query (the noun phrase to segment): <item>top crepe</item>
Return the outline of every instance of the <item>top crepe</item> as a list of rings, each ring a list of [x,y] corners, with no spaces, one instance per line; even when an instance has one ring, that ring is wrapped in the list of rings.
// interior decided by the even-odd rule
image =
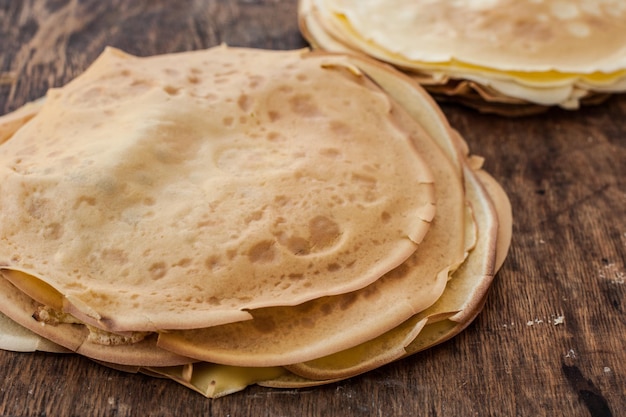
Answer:
[[[354,74],[355,69],[343,57],[311,56],[304,51],[272,52],[220,47],[202,51],[145,58],[134,57],[109,48],[85,73],[63,88],[50,90],[39,112],[0,146],[0,213],[0,269],[25,272],[44,281],[64,296],[64,309],[83,322],[112,331],[148,331],[205,327],[251,318],[246,309],[301,303],[308,300],[363,288],[406,260],[417,248],[434,214],[434,192],[430,170],[395,121],[388,99],[373,83]]]

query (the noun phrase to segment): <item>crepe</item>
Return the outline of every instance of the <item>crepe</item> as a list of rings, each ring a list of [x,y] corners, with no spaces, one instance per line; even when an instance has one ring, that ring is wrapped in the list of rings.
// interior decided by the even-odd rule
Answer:
[[[0,224],[0,269],[21,271],[45,282],[63,295],[64,309],[83,322],[113,332],[198,328],[249,319],[249,309],[280,305],[293,305],[320,297],[352,291],[366,286],[410,257],[425,234],[435,210],[432,176],[426,164],[390,116],[389,100],[365,78],[353,73],[343,57],[311,56],[303,60],[304,51],[262,52],[217,47],[210,50],[163,57],[135,58],[110,48],[83,74],[63,88],[50,90],[39,112],[0,147],[0,209],[7,219]],[[375,227],[382,221],[389,227]]]
[[[626,91],[626,46],[622,39],[626,29],[626,12],[621,1],[610,0],[595,2],[576,0],[558,2],[497,0],[487,2],[468,0],[454,2],[353,0],[300,0],[299,13],[302,32],[315,47],[335,51],[359,51],[395,65],[411,74],[438,97],[453,97],[482,110],[514,115],[539,112],[552,105],[575,110],[580,104],[601,100],[609,93]]]
[[[203,329],[163,332],[159,338],[159,346],[201,360],[239,366],[274,366],[291,364],[331,354],[371,339],[398,325],[414,314],[428,307],[441,296],[450,275],[463,260],[473,241],[467,244],[465,238],[465,222],[469,221],[464,212],[465,200],[462,179],[453,160],[461,157],[456,146],[450,149],[451,155],[446,154],[399,104],[394,104],[393,111],[397,120],[413,139],[415,147],[429,162],[436,186],[437,214],[418,251],[400,266],[361,290],[337,296],[320,298],[297,306],[250,310],[253,320]],[[383,66],[373,78],[377,82],[384,82],[382,77],[397,77]],[[363,64],[359,58],[350,58],[351,62],[359,68],[369,68],[370,60]],[[438,130],[446,131],[447,126],[439,120]],[[415,88],[407,79],[405,87]]]
[[[0,132],[6,132],[0,153],[0,212],[7,215],[0,222],[0,292],[4,299],[0,321],[0,335],[29,329],[34,340],[22,350],[35,350],[47,343],[119,370],[169,378],[211,398],[238,392],[250,384],[295,388],[330,383],[377,368],[453,336],[467,326],[481,309],[494,274],[503,263],[511,238],[511,214],[507,196],[495,180],[481,169],[482,158],[470,154],[467,144],[449,124],[430,96],[410,77],[363,55],[294,51],[263,51],[222,46],[208,50],[139,59],[109,48],[85,73],[63,88],[51,90],[43,100],[0,118]]]
[[[244,368],[233,366],[218,366],[206,364],[192,364],[182,367],[172,367],[152,370],[163,376],[173,379],[209,397],[217,397],[240,390],[252,384],[275,388],[299,388],[312,387],[337,382],[383,366],[389,363],[406,357],[448,340],[468,326],[482,308],[491,282],[500,268],[509,248],[511,231],[511,207],[504,191],[494,179],[481,168],[466,171],[468,194],[473,204],[475,216],[479,223],[480,237],[467,260],[453,275],[448,291],[437,305],[418,314],[399,326],[374,339],[344,351],[306,363],[294,364],[281,371],[277,368]]]

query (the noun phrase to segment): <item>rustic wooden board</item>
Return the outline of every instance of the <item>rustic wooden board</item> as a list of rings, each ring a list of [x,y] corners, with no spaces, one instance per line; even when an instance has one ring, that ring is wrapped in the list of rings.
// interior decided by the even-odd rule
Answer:
[[[328,416],[564,416],[619,417],[626,412],[626,96],[618,96],[604,104],[574,112],[554,110],[543,115],[514,119],[480,114],[472,110],[447,103],[442,108],[469,143],[473,153],[486,157],[486,167],[507,189],[514,207],[514,235],[510,254],[493,287],[481,316],[464,332],[452,340],[416,356],[341,383],[303,390],[274,390],[256,387],[218,400],[209,400],[170,381],[116,371],[72,355],[0,353],[0,416],[179,416],[183,415]],[[47,88],[62,85],[77,75],[109,44],[140,56],[202,48],[225,42],[232,45],[285,49],[299,48],[306,45],[297,30],[295,0],[174,0],[79,0],[0,0],[0,115],[44,94]]]

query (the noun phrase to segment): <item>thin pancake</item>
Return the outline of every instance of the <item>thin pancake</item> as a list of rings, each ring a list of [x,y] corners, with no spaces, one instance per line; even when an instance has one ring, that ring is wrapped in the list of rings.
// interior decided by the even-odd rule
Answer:
[[[352,293],[313,300],[298,306],[250,310],[253,320],[208,328],[165,332],[159,336],[159,347],[204,361],[240,366],[274,366],[298,363],[346,349],[371,339],[393,328],[433,303],[442,294],[449,275],[465,258],[465,221],[463,185],[457,167],[459,156],[456,136],[450,129],[441,115],[426,108],[417,110],[435,119],[428,119],[429,130],[435,134],[447,136],[433,141],[403,108],[394,106],[393,111],[400,125],[411,134],[416,148],[429,162],[435,179],[437,198],[437,214],[419,249],[403,264],[364,289]],[[357,68],[367,68],[366,74],[371,75],[378,84],[394,84],[384,79],[400,77],[399,82],[406,88],[414,90],[412,94],[406,93],[413,107],[434,105],[429,99],[416,99],[425,93],[419,86],[389,67],[382,67],[376,62],[369,59],[355,57],[350,60]],[[437,143],[446,144],[447,152],[441,149]]]
[[[166,376],[185,384],[211,398],[215,393],[205,389],[212,381],[216,386],[241,389],[254,383],[265,387],[298,389],[337,382],[384,365],[392,361],[421,351],[449,339],[463,330],[471,321],[484,303],[486,292],[469,292],[467,297],[475,297],[471,303],[461,297],[452,297],[455,301],[439,310],[431,309],[428,318],[423,314],[413,317],[402,325],[373,340],[346,351],[312,361],[287,367],[290,372],[281,372],[275,377],[263,380],[257,376],[264,368],[256,368],[253,372],[235,367],[222,366],[219,374],[202,375],[194,373],[199,364],[159,370],[160,375]],[[464,264],[454,274],[451,279],[466,283],[473,283],[474,287],[485,288],[480,283],[490,279],[501,265],[510,244],[511,214],[508,199],[494,179],[482,170],[470,172],[467,186],[471,189],[469,195],[473,202],[479,222],[479,234],[481,238]],[[453,316],[469,306],[473,313]],[[493,228],[495,215],[498,227]],[[488,272],[494,266],[496,271]]]
[[[574,26],[587,28],[588,32],[579,39],[570,32],[567,24],[550,26],[549,19],[558,16],[557,4],[551,11],[548,3],[501,0],[479,5],[471,1],[452,3],[441,2],[436,4],[395,0],[398,4],[381,3],[376,1],[330,0],[301,0],[299,12],[302,32],[313,45],[332,51],[360,51],[409,71],[433,93],[443,93],[442,97],[457,97],[462,101],[482,110],[513,115],[538,112],[547,106],[557,105],[573,109],[584,103],[597,102],[588,98],[626,91],[626,64],[620,59],[624,45],[609,33],[622,33],[626,27],[626,13],[620,8],[614,9],[607,3],[589,11],[587,1],[567,5],[575,12],[569,19]],[[472,36],[456,36],[457,29],[470,30],[467,25],[459,25],[454,19],[465,18],[473,14],[482,16],[474,18],[482,28],[471,25]],[[515,24],[509,24],[510,20],[517,22],[525,21],[530,28],[512,41],[503,41]],[[512,43],[530,48],[533,53],[511,54]],[[554,54],[551,48],[567,52],[569,43],[576,42],[577,54]],[[470,100],[484,89],[491,89],[495,93],[483,97],[484,101]],[[545,42],[547,36],[537,36],[536,31],[551,32],[550,42]],[[434,56],[429,51],[440,42],[446,43],[446,47],[436,47]],[[455,87],[459,81],[470,89],[461,91]],[[534,15],[535,8],[543,9],[544,14]],[[410,24],[411,30],[399,30],[405,24]],[[431,14],[438,14],[439,18],[430,21]],[[510,98],[522,102],[510,105]],[[603,36],[610,38],[609,43],[602,40]],[[501,18],[503,22],[496,22],[495,16]]]
[[[279,305],[293,305],[320,297],[353,291],[369,284],[410,257],[426,232],[435,209],[432,175],[406,134],[390,119],[388,98],[364,77],[354,73],[344,57],[314,56],[302,51],[277,52],[220,47],[209,50],[139,59],[109,48],[86,72],[62,89],[50,90],[41,111],[0,147],[0,209],[4,216],[0,226],[0,267],[30,274],[65,295],[64,310],[90,325],[114,332],[195,328],[249,319],[248,309]]]
[[[511,239],[511,208],[508,199],[497,182],[483,170],[467,172],[468,197],[474,204],[480,238],[475,248],[466,261],[455,273],[449,291],[436,306],[412,318],[397,328],[367,343],[334,355],[308,362],[287,367],[294,375],[284,375],[274,380],[261,382],[261,385],[270,387],[299,388],[334,382],[357,375],[380,366],[389,357],[386,352],[401,349],[405,352],[401,357],[406,357],[448,340],[465,329],[483,307],[493,275],[499,270],[508,250]],[[414,324],[428,321],[408,344],[402,337],[411,337]]]
[[[364,38],[390,52],[399,54],[412,61],[440,63],[454,60],[506,71],[546,72],[552,70],[580,74],[596,72],[610,73],[626,68],[626,47],[622,39],[626,29],[626,8],[621,0],[598,0],[592,3],[585,0],[571,0],[567,2],[551,2],[528,0],[465,0],[450,2],[391,0],[318,0],[320,4],[338,19],[342,17]]]
[[[351,352],[360,351],[358,356],[343,351],[338,356],[349,354],[351,363],[322,359],[322,367],[319,362],[304,364],[304,369],[296,364],[292,369],[322,379],[313,380],[292,374],[280,367],[259,366],[248,368],[200,363],[169,367],[151,365],[141,369],[148,374],[168,377],[209,397],[216,397],[240,390],[251,384],[281,387],[303,387],[330,383],[398,359],[413,350],[432,342],[437,343],[461,330],[473,319],[482,306],[491,276],[484,269],[499,267],[503,261],[510,238],[510,229],[502,229],[496,234],[493,227],[483,227],[494,222],[485,212],[493,209],[488,201],[475,201],[486,197],[473,173],[467,170],[467,146],[456,132],[451,130],[434,104],[415,84],[386,67],[368,60],[350,58],[338,66],[355,76],[362,70],[375,79],[404,109],[391,106],[390,111],[396,115],[396,128],[405,132],[407,116],[404,110],[435,139],[434,143],[421,129],[408,129],[418,151],[434,166],[433,177],[438,185],[437,196],[441,207],[420,247],[403,265],[423,272],[420,259],[413,265],[411,260],[419,253],[424,260],[454,246],[455,257],[448,252],[444,257],[448,263],[441,269],[434,268],[436,285],[425,285],[434,289],[447,280],[448,271],[456,271],[450,283],[457,283],[455,292],[465,291],[465,299],[456,294],[443,305],[439,302],[425,310],[424,286],[417,289],[406,286],[407,280],[401,275],[402,285],[394,286],[389,276],[398,273],[396,269],[356,293],[369,302],[364,304],[352,299],[350,294],[325,297],[319,309],[326,310],[334,308],[323,304],[330,300],[350,310],[352,304],[369,305],[374,326],[379,320],[370,306],[381,298],[373,288],[386,291],[387,286],[397,293],[399,288],[410,289],[416,292],[410,296],[404,295],[416,314],[407,322],[374,339],[355,347]],[[5,269],[5,274],[22,285],[22,292],[3,280],[0,289],[19,301],[10,303],[8,310],[17,310],[14,316],[32,325],[33,319],[26,320],[25,312],[32,311],[38,303],[26,296],[30,292],[40,297],[40,302],[63,308],[72,297],[65,297],[36,277],[20,278],[20,269]],[[452,209],[451,201],[465,202],[463,189],[457,193],[455,184],[460,181],[462,171],[469,188],[468,196],[478,210],[480,220],[478,230],[479,244],[474,246],[473,233],[463,233],[464,227],[474,223]],[[304,334],[304,342],[316,332],[307,335],[306,319],[310,306],[319,301],[314,300],[299,306],[286,308],[274,307],[250,311],[253,316],[263,311],[278,311],[274,318],[284,319],[286,312],[302,310],[293,337]],[[499,214],[505,214],[505,224],[510,221],[510,205],[506,214],[507,197],[492,178],[479,172],[493,194],[498,196]],[[106,361],[126,361],[130,364],[121,368],[137,370],[124,347],[113,353],[105,353]],[[346,339],[354,337],[354,329],[344,323],[334,328],[333,332],[347,332]],[[458,233],[450,233],[452,226],[444,234],[443,220],[455,220]],[[62,329],[76,329],[84,334],[84,325],[62,325]],[[265,325],[257,316],[252,321],[235,325]],[[496,237],[502,241],[494,245],[485,245],[484,240],[492,240]],[[440,239],[455,241],[452,246],[441,245]],[[159,349],[152,344],[145,353],[152,354]],[[471,250],[470,255],[458,270],[466,252]],[[79,349],[79,353],[90,355],[90,350]],[[428,280],[411,283],[423,286]],[[380,331],[380,327],[374,332],[370,331],[366,338]],[[344,317],[342,313],[331,317],[335,319]],[[468,162],[477,167],[476,158]],[[333,67],[337,63],[330,63],[327,68]],[[81,306],[87,312],[90,306]],[[397,311],[405,311],[405,305]],[[97,356],[103,352],[97,348]],[[189,331],[175,332],[185,334]]]

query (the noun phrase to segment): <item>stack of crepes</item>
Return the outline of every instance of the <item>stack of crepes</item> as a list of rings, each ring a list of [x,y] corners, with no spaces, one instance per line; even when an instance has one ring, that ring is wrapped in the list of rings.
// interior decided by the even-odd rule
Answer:
[[[408,73],[438,98],[456,100],[484,111],[510,115],[520,115],[539,112],[554,106],[576,110],[582,103],[597,103],[613,93],[626,91],[626,2],[619,0],[466,0],[443,1],[423,0],[300,0],[299,9],[301,31],[314,47],[332,51],[358,51],[394,65]]]
[[[407,76],[370,58],[308,51],[269,51],[221,46],[206,50],[142,58],[109,48],[86,71],[64,87],[50,90],[44,98],[0,118],[0,291],[2,295],[0,346],[8,350],[74,352],[119,369],[170,378],[211,398],[226,395],[255,383],[270,387],[303,387],[328,383],[355,376],[447,340],[465,328],[481,310],[490,285],[509,248],[512,212],[503,189],[481,167],[481,158],[472,155],[429,96]]]

